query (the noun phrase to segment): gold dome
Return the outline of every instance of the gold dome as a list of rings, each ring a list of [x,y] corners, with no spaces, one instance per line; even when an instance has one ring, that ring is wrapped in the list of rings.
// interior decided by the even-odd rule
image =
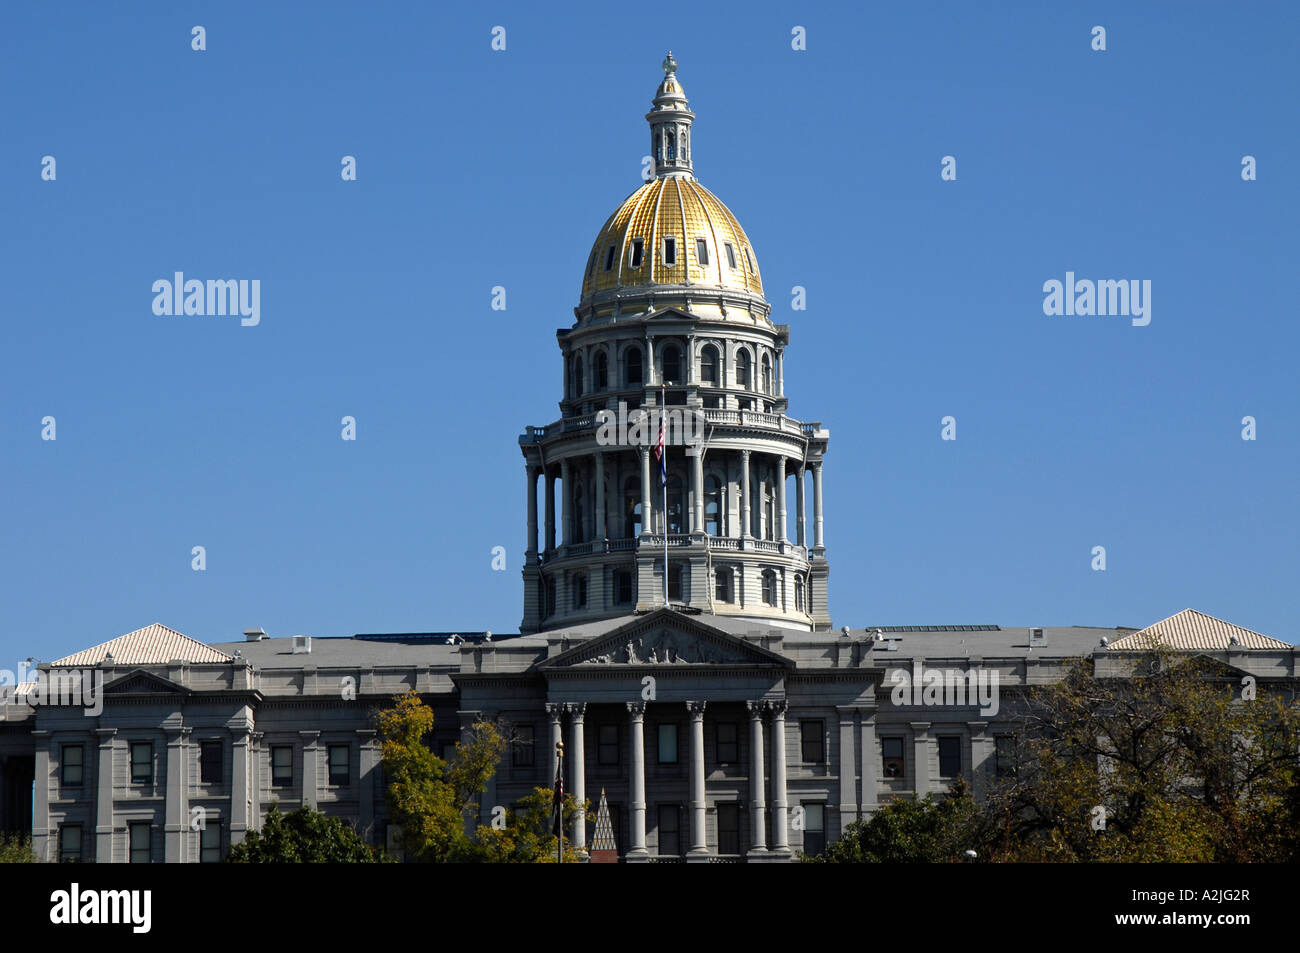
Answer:
[[[583,281],[582,298],[619,288],[651,288],[657,285],[688,285],[732,290],[763,296],[757,258],[744,231],[731,211],[715,196],[691,177],[677,175],[653,179],[632,193],[605,223],[593,246]],[[701,240],[708,264],[699,253]]]

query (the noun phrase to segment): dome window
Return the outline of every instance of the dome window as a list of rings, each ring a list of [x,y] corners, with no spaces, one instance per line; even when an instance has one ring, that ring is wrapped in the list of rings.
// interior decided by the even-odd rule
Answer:
[[[663,258],[663,262],[665,266],[674,266],[676,263],[676,246],[675,237],[665,237],[664,241]]]
[[[664,348],[662,360],[663,380],[667,383],[674,383],[681,380],[681,362],[679,349],[674,345],[670,345]]]
[[[593,386],[598,390],[605,390],[608,386],[608,362],[604,351],[598,351],[593,361]]]
[[[643,381],[642,354],[639,348],[634,347],[629,349],[626,355],[626,371],[627,383],[630,385],[640,385]]]
[[[749,273],[754,273],[754,268],[751,255],[748,247],[744,247],[745,255]]]
[[[729,241],[724,246],[729,268],[734,270],[737,266],[737,260],[734,247]]]
[[[709,265],[709,253],[707,241],[702,238],[696,239],[696,252],[699,265],[704,266]]]
[[[616,251],[616,246],[612,244],[608,247],[604,269],[607,273],[612,270],[614,260]]]
[[[630,254],[629,266],[634,269],[640,268],[642,263],[643,251],[643,240],[640,238],[633,239]]]
[[[709,345],[704,348],[701,357],[701,377],[703,382],[711,386],[718,386],[718,353],[715,347]]]
[[[748,352],[742,349],[737,353],[736,370],[736,383],[738,387],[745,389],[750,388],[750,376],[751,360]]]

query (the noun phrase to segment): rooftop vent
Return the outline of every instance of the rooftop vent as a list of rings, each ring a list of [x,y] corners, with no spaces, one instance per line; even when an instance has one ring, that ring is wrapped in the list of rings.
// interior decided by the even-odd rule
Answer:
[[[244,629],[245,640],[249,642],[256,642],[269,638],[264,629],[260,628]]]
[[[1103,647],[1107,647],[1109,644],[1109,639],[1105,636],[1100,637],[1100,645]]]
[[[1047,646],[1047,640],[1043,628],[1037,627],[1029,629],[1029,643],[1030,647]]]
[[[291,654],[309,654],[311,651],[311,637],[303,635],[293,635]]]

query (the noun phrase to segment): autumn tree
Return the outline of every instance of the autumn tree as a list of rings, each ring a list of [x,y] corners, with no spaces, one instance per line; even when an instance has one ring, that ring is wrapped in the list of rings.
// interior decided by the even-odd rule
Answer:
[[[1109,667],[1099,675],[1092,660],[1082,659],[1056,684],[1032,690],[1026,695],[1015,745],[1016,771],[995,785],[980,817],[981,833],[992,845],[992,859],[1076,861],[1274,861],[1297,858],[1296,820],[1300,818],[1297,759],[1300,742],[1300,718],[1288,699],[1208,656],[1157,650],[1108,659]]]

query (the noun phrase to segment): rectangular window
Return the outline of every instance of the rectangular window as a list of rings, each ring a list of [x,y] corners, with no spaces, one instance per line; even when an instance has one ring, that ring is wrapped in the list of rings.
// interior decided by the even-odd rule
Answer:
[[[677,727],[675,723],[657,725],[657,756],[659,764],[674,764],[678,763],[677,746]]]
[[[754,268],[751,256],[748,247],[744,248],[746,260],[748,266],[748,270],[751,274],[754,272]]]
[[[152,742],[131,742],[130,747],[130,761],[131,783],[145,785],[153,783],[153,747]]]
[[[707,241],[701,238],[696,240],[696,250],[698,264],[706,267],[709,263],[709,253]]]
[[[681,854],[680,843],[680,805],[658,805],[658,855],[663,856],[675,856]]]
[[[733,601],[732,592],[732,573],[730,569],[724,568],[718,568],[715,574],[715,602],[731,603]]]
[[[615,602],[619,604],[624,604],[631,603],[633,599],[632,586],[632,576],[631,572],[621,570],[614,573]]]
[[[672,266],[676,264],[676,245],[674,237],[665,237],[664,242],[663,261],[666,266]]]
[[[821,803],[810,803],[806,802],[802,805],[805,812],[805,827],[803,841],[803,853],[808,856],[818,856],[825,848],[825,806]]]
[[[899,737],[885,737],[881,739],[882,751],[882,769],[884,778],[903,778],[905,773],[905,766],[903,748],[903,739]]]
[[[617,725],[601,725],[598,729],[598,765],[619,765],[619,730]]]
[[[682,567],[678,566],[670,567],[668,586],[668,596],[670,600],[682,600]]]
[[[717,850],[720,855],[737,855],[741,854],[740,843],[740,820],[739,803],[717,803],[717,814],[718,836]]]
[[[729,268],[734,269],[737,267],[737,261],[734,248],[731,243],[725,243],[724,246]]]
[[[1015,739],[1013,735],[1000,735],[995,737],[996,772],[997,776],[1009,776],[1016,774],[1015,755]]]
[[[59,827],[58,837],[59,853],[59,861],[65,863],[79,863],[82,859],[82,824],[64,824]]]
[[[345,744],[328,746],[328,784],[335,786],[342,786],[350,783],[350,746]]]
[[[78,787],[83,784],[84,774],[84,746],[79,744],[62,745],[61,752],[61,761],[60,782],[63,787]]]
[[[515,725],[514,730],[514,742],[512,746],[512,766],[523,768],[533,767],[535,763],[535,737],[533,725]]]
[[[219,821],[208,820],[202,829],[200,840],[200,863],[218,863],[222,861],[222,827]]]
[[[802,758],[803,763],[821,763],[825,761],[824,729],[824,722],[820,720],[804,720],[800,722],[801,736]]]
[[[146,822],[134,822],[129,824],[129,863],[152,863],[152,834],[151,825]]]
[[[956,736],[942,736],[938,739],[939,759],[939,774],[941,778],[952,778],[958,776],[961,772],[961,738]]]
[[[716,735],[717,763],[722,764],[734,764],[739,762],[738,727],[736,722],[718,722],[715,727]]]
[[[604,270],[607,272],[612,270],[616,249],[616,245],[610,245],[607,252]]]
[[[643,251],[643,240],[639,238],[633,240],[631,250],[629,263],[631,268],[635,269],[640,267],[642,263]]]
[[[223,743],[219,740],[207,740],[200,743],[200,779],[201,783],[211,784],[220,783],[222,779],[223,755]]]
[[[271,750],[272,766],[272,786],[283,787],[291,786],[293,781],[293,746],[273,746]]]

